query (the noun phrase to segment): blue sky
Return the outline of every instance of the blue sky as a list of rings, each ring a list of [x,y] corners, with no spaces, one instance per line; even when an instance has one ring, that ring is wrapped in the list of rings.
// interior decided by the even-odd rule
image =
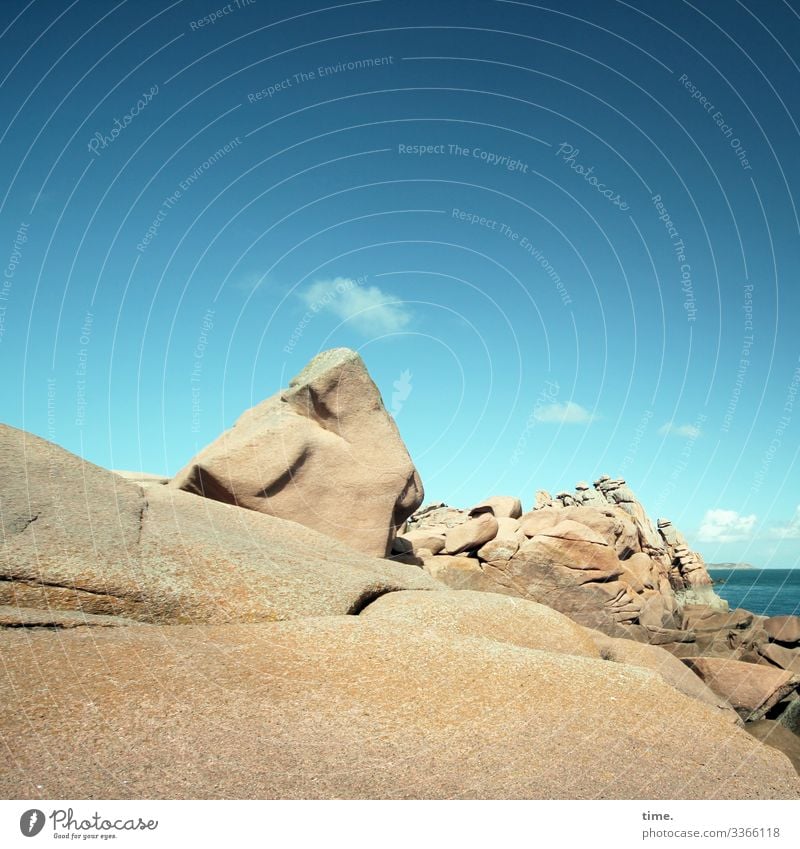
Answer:
[[[653,516],[669,516],[708,559],[793,567],[800,556],[798,469],[800,391],[798,170],[800,4],[563,2],[540,5],[512,2],[204,3],[6,1],[2,35],[3,182],[0,215],[3,237],[0,343],[4,373],[3,420],[48,438],[104,466],[172,474],[248,407],[278,390],[318,351],[341,344],[360,350],[401,430],[431,498],[465,506],[493,493],[517,493],[527,506],[539,487],[557,491],[603,473],[625,476]]]

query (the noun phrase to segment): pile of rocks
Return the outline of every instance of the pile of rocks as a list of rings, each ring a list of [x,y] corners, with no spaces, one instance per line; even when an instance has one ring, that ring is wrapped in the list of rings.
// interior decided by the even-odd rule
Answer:
[[[554,497],[542,490],[536,493],[533,510],[523,514],[520,499],[508,496],[493,497],[465,511],[439,503],[427,506],[411,516],[393,544],[393,559],[422,566],[431,576],[454,588],[501,592],[542,601],[586,625],[616,636],[626,636],[654,643],[682,642],[690,637],[681,626],[680,610],[688,603],[702,603],[713,608],[727,609],[726,603],[717,597],[701,556],[690,551],[684,537],[666,520],[660,519],[657,530],[625,480],[601,476],[591,488],[581,481],[572,493],[560,492]]]
[[[432,577],[454,589],[501,593],[542,603],[559,611],[591,630],[595,643],[612,656],[655,661],[676,680],[701,679],[721,701],[769,741],[781,740],[781,749],[791,755],[797,741],[782,734],[785,729],[800,734],[800,616],[764,618],[742,609],[732,610],[715,593],[702,556],[691,550],[684,535],[668,520],[660,517],[655,526],[625,480],[601,476],[592,487],[578,482],[574,492],[560,492],[554,497],[542,489],[535,494],[533,510],[523,514],[519,499],[507,496],[490,498],[465,511],[439,503],[428,505],[411,516],[395,541],[393,559],[419,566]],[[645,649],[626,648],[625,639],[650,644],[647,651],[667,649],[673,660],[641,654]],[[683,679],[677,677],[671,662],[684,670]],[[771,737],[764,729],[769,724],[779,727]]]

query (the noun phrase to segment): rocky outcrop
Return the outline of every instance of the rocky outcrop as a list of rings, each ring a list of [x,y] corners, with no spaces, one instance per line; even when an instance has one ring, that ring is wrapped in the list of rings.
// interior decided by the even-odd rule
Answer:
[[[0,556],[0,605],[22,610],[17,624],[70,624],[63,611],[157,623],[258,621],[349,613],[384,591],[437,587],[433,580],[418,568],[367,557],[303,526],[158,485],[144,489],[28,433],[0,425],[0,471],[4,541]]]
[[[579,623],[612,634],[646,642],[686,644],[694,641],[691,629],[681,626],[681,611],[686,604],[701,598],[723,611],[727,605],[716,597],[700,556],[688,550],[682,535],[665,519],[655,526],[624,480],[602,476],[592,487],[581,481],[572,493],[560,492],[554,497],[544,491],[537,491],[535,509],[520,515],[514,498],[504,497],[489,498],[467,511],[437,503],[409,517],[405,532],[411,541],[424,532],[427,540],[437,539],[436,546],[413,546],[417,559],[432,576],[452,587],[498,592],[544,603],[574,618]],[[493,526],[487,515],[495,517],[498,529],[490,536]],[[445,541],[440,554],[434,551],[440,540]],[[460,555],[458,561],[444,559],[444,555]],[[398,551],[404,546],[402,533],[398,540]]]
[[[361,616],[370,620],[394,623],[410,630],[421,628],[431,629],[441,635],[449,637],[479,637],[524,648],[599,659],[600,651],[585,630],[569,618],[546,606],[521,599],[483,592],[447,590],[433,593],[397,592],[384,595],[365,608]]]
[[[686,658],[684,662],[716,693],[730,703],[744,720],[753,721],[765,718],[771,709],[788,696],[796,692],[800,686],[800,677],[783,670],[774,669],[767,666],[726,659],[708,657]]]
[[[513,631],[495,623],[496,605],[473,600],[461,610],[452,602],[414,614],[408,600],[391,606],[389,597],[366,615],[244,625],[111,628],[3,634],[3,662],[0,666],[0,723],[8,751],[0,766],[0,791],[5,799],[102,798],[272,798],[771,799],[799,797],[800,783],[785,755],[754,740],[714,707],[683,695],[649,670],[551,649],[561,640],[554,632],[549,649],[525,647],[556,614],[528,608],[516,614],[523,646],[513,644]],[[559,621],[566,641],[571,624]]]
[[[589,628],[605,657],[654,670],[681,691],[730,713],[734,708],[745,721],[777,721],[785,728],[800,733],[800,697],[794,676],[800,673],[800,618],[789,616],[766,618],[741,609],[731,610],[716,596],[701,555],[691,551],[684,536],[665,518],[653,523],[624,480],[601,476],[592,486],[581,481],[572,492],[537,492],[534,509],[515,518],[506,515],[508,498],[489,498],[467,511],[436,503],[409,518],[406,532],[411,540],[423,535],[429,547],[414,547],[415,560],[436,580],[454,589],[490,592],[542,603]],[[475,533],[477,518],[496,511],[497,531],[492,539]],[[456,556],[446,556],[446,538],[464,538]]]
[[[344,347],[319,354],[290,382],[289,387],[245,412],[234,425],[192,459],[170,483],[172,487],[271,516],[295,521],[336,539],[364,553],[382,557],[389,553],[396,530],[422,502],[423,487],[398,431],[359,355]]]

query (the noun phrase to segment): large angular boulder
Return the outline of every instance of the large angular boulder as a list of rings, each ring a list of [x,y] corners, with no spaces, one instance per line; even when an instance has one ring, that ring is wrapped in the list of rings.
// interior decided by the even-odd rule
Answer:
[[[768,618],[764,621],[763,626],[771,640],[790,646],[800,646],[800,616],[788,615],[776,616]]]
[[[95,616],[114,616],[154,623],[256,621],[357,612],[360,606],[385,591],[437,587],[421,569],[365,556],[303,526],[158,485],[145,490],[42,439],[10,427],[0,425],[0,471],[4,544],[0,550],[0,605],[38,612],[35,616],[57,625],[67,621],[58,611],[72,611]]]
[[[289,387],[245,412],[232,427],[199,453],[170,481],[172,487],[275,517],[292,520],[334,538],[366,554],[383,557],[389,553],[396,531],[422,502],[423,487],[393,419],[386,410],[378,390],[358,354],[342,347],[319,354],[290,382]]]
[[[448,634],[379,616],[337,617],[244,625],[113,628],[4,634],[0,681],[0,722],[7,751],[0,763],[0,793],[5,799],[102,798],[475,798],[770,799],[799,797],[800,782],[786,757],[751,738],[712,707],[686,697],[648,670],[587,657],[521,647],[482,636],[459,636],[469,630],[466,613]]]
[[[754,721],[764,718],[771,708],[800,687],[800,676],[794,675],[787,671],[763,665],[712,657],[683,658],[684,663],[702,679],[711,689],[730,703],[742,718],[748,721]]]

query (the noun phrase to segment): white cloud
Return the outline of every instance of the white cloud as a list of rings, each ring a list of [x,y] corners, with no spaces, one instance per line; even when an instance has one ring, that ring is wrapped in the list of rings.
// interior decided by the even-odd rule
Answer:
[[[700,428],[692,424],[677,425],[673,422],[668,422],[660,427],[658,433],[663,436],[667,435],[671,435],[693,439],[699,437],[702,433]]]
[[[699,530],[699,537],[701,541],[723,543],[751,540],[758,519],[755,514],[744,516],[733,510],[716,509],[706,512]]]
[[[537,421],[551,423],[561,423],[572,424],[587,423],[593,420],[595,416],[583,407],[575,402],[570,401],[565,403],[554,403],[537,407],[534,412],[534,417]]]
[[[773,527],[770,531],[771,536],[782,539],[800,539],[800,505],[798,505],[792,518],[786,524]]]
[[[407,308],[395,297],[382,291],[376,286],[367,286],[360,280],[338,277],[338,278],[315,281],[301,296],[312,312],[327,311],[350,323],[364,333],[386,333],[400,330],[408,325],[411,319],[411,315]]]

